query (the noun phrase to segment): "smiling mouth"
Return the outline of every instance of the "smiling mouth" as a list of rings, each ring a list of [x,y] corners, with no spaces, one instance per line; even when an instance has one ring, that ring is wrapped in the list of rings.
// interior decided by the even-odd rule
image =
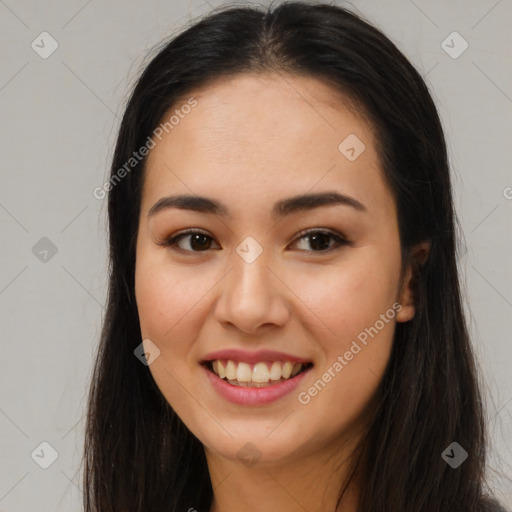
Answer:
[[[291,379],[312,367],[313,363],[301,363],[290,361],[264,361],[252,364],[230,360],[211,360],[202,363],[207,369],[218,377],[235,386],[259,388],[273,386]]]

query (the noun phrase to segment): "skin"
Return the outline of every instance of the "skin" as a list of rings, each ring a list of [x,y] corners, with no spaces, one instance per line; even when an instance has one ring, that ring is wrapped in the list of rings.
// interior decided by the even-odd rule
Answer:
[[[277,510],[298,511],[333,510],[348,464],[343,462],[356,446],[365,425],[362,411],[377,389],[389,359],[396,322],[407,322],[415,315],[410,265],[403,288],[399,286],[401,259],[396,207],[381,170],[371,126],[334,90],[315,78],[270,74],[242,74],[220,79],[190,93],[199,102],[148,154],[136,251],[136,296],[143,339],[150,339],[161,352],[149,367],[158,387],[186,425],[204,445],[214,489],[212,512]],[[297,390],[271,404],[254,407],[234,405],[216,394],[199,363],[208,352],[228,348],[280,350],[312,361],[314,366]],[[354,339],[397,302],[403,307],[364,347],[306,406],[298,402],[298,393],[306,391],[349,349]],[[366,207],[364,212],[346,205],[328,205],[276,219],[270,215],[274,202],[294,195],[333,190],[354,197]],[[178,193],[206,196],[226,204],[231,217],[172,208],[148,217],[149,209],[162,197]],[[351,242],[337,247],[334,239],[324,241],[331,249],[320,254],[309,237],[298,237],[301,230],[313,228],[336,231]],[[198,228],[212,238],[210,248],[202,252],[185,236],[175,247],[157,243],[187,228]],[[248,235],[254,238],[264,251],[253,263],[247,263],[235,250]],[[366,149],[351,162],[337,148],[349,134],[356,134]],[[250,441],[262,456],[256,464],[248,468],[236,454]],[[357,499],[357,483],[353,483],[338,510],[355,512]],[[423,244],[414,248],[413,257],[424,259],[429,247]]]

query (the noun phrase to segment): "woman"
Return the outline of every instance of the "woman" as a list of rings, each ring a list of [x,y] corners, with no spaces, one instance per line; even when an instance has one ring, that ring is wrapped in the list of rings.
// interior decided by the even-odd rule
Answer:
[[[142,73],[127,105],[119,133],[110,178],[102,190],[108,191],[111,269],[108,308],[91,388],[85,455],[85,510],[151,511],[316,510],[380,512],[485,511],[500,509],[487,495],[484,477],[486,436],[478,380],[463,313],[456,266],[454,214],[445,140],[436,109],[423,79],[387,37],[353,13],[332,5],[289,2],[262,10],[250,6],[216,11],[165,44]]]

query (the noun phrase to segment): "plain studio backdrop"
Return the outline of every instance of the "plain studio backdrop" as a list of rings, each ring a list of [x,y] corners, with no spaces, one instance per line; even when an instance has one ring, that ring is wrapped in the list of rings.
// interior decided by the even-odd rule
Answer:
[[[92,190],[105,184],[124,101],[150,48],[221,3],[213,0],[151,0],[130,3],[119,0],[28,1],[0,0],[0,34],[3,61],[0,70],[1,148],[0,226],[1,230],[0,302],[2,355],[0,359],[0,512],[81,511],[82,505],[80,464],[84,429],[85,402],[104,311],[107,276],[105,201],[94,198]],[[447,138],[457,210],[464,236],[459,262],[473,343],[484,374],[488,424],[493,445],[489,466],[510,476],[512,472],[512,353],[511,349],[512,310],[512,151],[512,2],[508,0],[387,0],[379,2],[359,1],[351,7],[384,31],[425,77],[440,113]],[[512,506],[512,482],[490,472],[497,496],[505,505]]]

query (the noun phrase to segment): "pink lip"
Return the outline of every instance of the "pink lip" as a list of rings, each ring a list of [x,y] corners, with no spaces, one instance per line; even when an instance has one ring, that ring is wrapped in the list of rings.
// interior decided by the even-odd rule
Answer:
[[[254,406],[259,405],[264,405],[278,400],[293,391],[312,367],[308,368],[295,376],[280,383],[265,387],[259,388],[252,388],[233,385],[222,379],[212,372],[204,365],[202,366],[213,387],[222,397],[231,402],[240,405]]]
[[[227,349],[213,352],[208,354],[204,357],[203,361],[222,360],[232,360],[238,362],[245,362],[251,364],[255,364],[262,361],[279,361],[286,362],[286,361],[302,363],[309,363],[311,361],[289,354],[281,352],[269,350],[261,350],[253,352],[250,352],[238,349]]]

